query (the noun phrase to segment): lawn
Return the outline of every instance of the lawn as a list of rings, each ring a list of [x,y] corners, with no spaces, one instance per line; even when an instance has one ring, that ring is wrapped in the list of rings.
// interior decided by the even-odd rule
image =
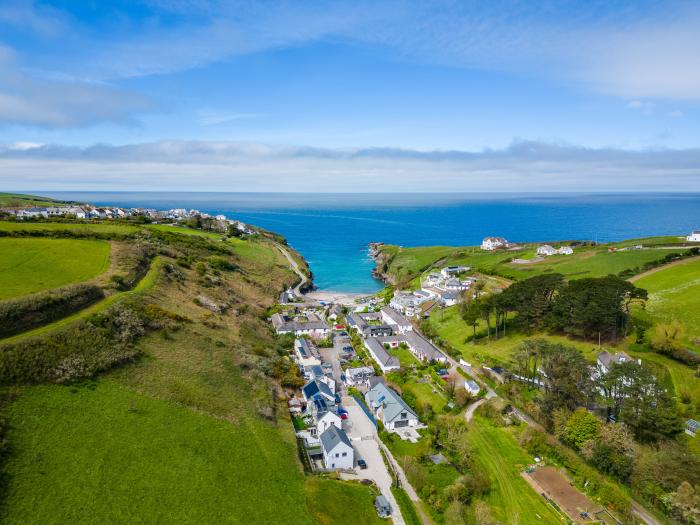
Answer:
[[[316,478],[309,478],[305,484],[307,506],[316,523],[320,525],[354,524],[361,525],[378,525],[388,523],[380,518],[373,509],[374,499],[377,493],[370,487],[357,483],[346,483],[330,479]]]
[[[649,249],[609,252],[606,245],[595,247],[587,246],[575,248],[573,255],[558,255],[547,257],[540,262],[516,264],[509,261],[514,258],[525,259],[534,259],[536,252],[537,244],[527,244],[517,251],[484,251],[477,247],[447,247],[441,246],[409,248],[386,246],[381,249],[386,253],[394,256],[389,265],[387,273],[395,277],[398,283],[408,283],[430,267],[440,268],[450,265],[468,266],[477,271],[493,273],[510,279],[519,280],[544,273],[555,272],[561,273],[571,279],[586,277],[599,277],[620,272],[627,269],[639,267],[645,263],[662,258],[667,252],[656,249]],[[658,244],[658,238],[645,239],[645,244]]]
[[[404,347],[396,347],[398,348],[388,349],[389,354],[398,358],[400,366],[404,367],[416,365],[417,366],[421,364],[419,360],[414,356],[408,348]]]
[[[590,361],[595,361],[598,351],[597,346],[590,342],[583,342],[570,339],[563,336],[544,334],[535,334],[530,336],[517,332],[506,330],[506,336],[498,339],[493,338],[488,342],[484,339],[480,339],[476,344],[465,339],[473,334],[473,329],[460,318],[458,305],[433,313],[429,319],[430,323],[440,337],[444,339],[461,352],[465,360],[476,366],[482,362],[503,364],[509,362],[515,350],[521,342],[530,337],[537,337],[579,348]],[[477,327],[477,335],[486,335],[486,327],[482,320]]]
[[[138,232],[140,228],[134,225],[102,222],[89,223],[69,222],[20,222],[0,221],[0,231],[18,232],[25,231],[29,232],[42,231],[68,231],[75,232],[79,234],[120,234],[124,235]]]
[[[34,238],[9,238],[0,238],[0,300],[16,297],[63,286],[69,284],[90,280],[108,269],[110,260],[110,245],[107,241],[64,239]]]
[[[658,270],[635,281],[635,285],[648,291],[649,297],[646,306],[646,312],[654,322],[665,322],[675,319],[684,324],[688,341],[700,337],[700,258],[691,258]]]
[[[146,228],[160,231],[176,233],[187,235],[204,236],[213,239],[222,239],[224,234],[194,229],[170,224],[150,224]]]
[[[492,480],[492,489],[486,500],[491,507],[498,522],[515,525],[522,525],[548,523],[557,523],[561,521],[557,514],[546,504],[543,498],[534,491],[519,474],[533,460],[520,447],[509,429],[495,427],[485,419],[477,416],[470,422],[468,435],[473,452]]]
[[[102,381],[91,386],[40,386],[27,389],[8,409],[13,425],[9,436],[15,453],[5,462],[9,481],[1,516],[5,523],[41,524],[60,523],[312,523],[306,504],[303,475],[295,460],[296,452],[293,442],[281,439],[278,432],[267,424],[253,419],[238,421],[237,425],[125,389],[110,381]]]

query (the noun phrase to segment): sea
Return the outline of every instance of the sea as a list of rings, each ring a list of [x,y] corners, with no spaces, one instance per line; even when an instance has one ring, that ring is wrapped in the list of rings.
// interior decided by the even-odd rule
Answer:
[[[180,208],[195,209],[212,214],[222,214],[282,234],[309,262],[317,289],[341,292],[371,293],[383,287],[371,274],[374,264],[368,253],[368,242],[382,242],[404,246],[445,245],[453,246],[478,245],[485,236],[502,236],[513,242],[528,242],[570,240],[592,240],[603,242],[655,235],[687,235],[692,229],[700,229],[700,194],[502,194],[429,193],[415,194],[330,194],[179,192],[28,192],[57,198],[106,205],[163,209]]]

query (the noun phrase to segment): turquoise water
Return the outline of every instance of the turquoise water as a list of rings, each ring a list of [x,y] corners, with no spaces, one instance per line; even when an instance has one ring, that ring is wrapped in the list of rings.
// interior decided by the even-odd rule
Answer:
[[[437,245],[477,245],[485,236],[498,235],[517,242],[580,239],[607,241],[661,234],[686,234],[693,229],[700,229],[700,194],[639,194],[619,195],[547,194],[498,194],[482,195],[460,194],[305,194],[107,192],[38,192],[54,197],[130,207],[179,208],[194,208],[210,213],[222,213],[282,234],[309,261],[318,289],[351,292],[371,292],[381,288],[381,284],[370,277],[373,263],[367,254],[367,243],[378,241],[406,246]]]

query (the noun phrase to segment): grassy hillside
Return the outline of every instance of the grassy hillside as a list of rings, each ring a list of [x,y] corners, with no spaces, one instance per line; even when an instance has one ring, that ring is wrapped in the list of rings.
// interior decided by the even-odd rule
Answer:
[[[691,258],[652,272],[635,280],[635,285],[645,289],[649,292],[649,298],[646,305],[646,312],[652,320],[667,322],[674,319],[680,321],[685,327],[687,340],[691,341],[700,338],[700,258]],[[696,343],[699,347],[700,343]]]
[[[297,455],[296,442],[284,402],[284,374],[292,372],[289,341],[275,337],[266,321],[266,311],[281,291],[297,279],[273,241],[265,237],[226,241],[183,232],[146,228],[126,225],[141,243],[152,244],[159,254],[133,290],[114,293],[103,301],[68,318],[12,339],[13,344],[60,340],[62,352],[70,349],[73,326],[109,327],[112,323],[133,325],[130,355],[137,356],[91,380],[59,384],[3,386],[0,393],[12,400],[3,408],[11,430],[7,436],[10,453],[4,460],[3,473],[6,481],[0,504],[0,520],[6,523],[94,523],[117,522],[171,523],[355,523],[358,515],[366,517],[365,523],[376,523],[370,487],[305,476]],[[120,224],[97,224],[89,227],[100,235],[123,235]],[[133,311],[147,313],[151,320],[140,332]],[[94,352],[111,352],[110,345],[98,340]],[[85,235],[66,225],[59,235]],[[80,374],[71,360],[59,365]],[[0,354],[12,348],[0,341]]]
[[[476,247],[448,247],[442,246],[406,248],[389,245],[382,246],[380,250],[380,270],[390,281],[401,285],[416,284],[419,276],[433,268],[441,268],[448,265],[459,265],[468,266],[478,271],[495,274],[513,280],[518,280],[549,272],[561,273],[571,279],[586,277],[599,277],[641,267],[645,264],[660,259],[669,252],[659,246],[676,246],[678,250],[683,250],[677,237],[660,237],[594,246],[587,245],[575,247],[573,255],[556,255],[537,260],[536,255],[537,244],[525,244],[517,251],[503,250],[488,252]],[[640,244],[644,243],[645,249],[609,252],[609,248],[620,248]],[[527,262],[516,263],[512,259],[520,259]]]
[[[46,206],[55,205],[63,202],[51,198],[38,196],[21,194],[0,192],[0,207],[16,207],[39,206]]]
[[[110,246],[108,242],[96,240],[30,238],[0,238],[0,300],[19,296],[59,287],[64,285],[88,280],[107,270],[110,260]]]
[[[470,423],[468,435],[472,450],[493,481],[492,490],[487,499],[495,518],[501,523],[519,525],[550,523],[557,523],[561,520],[554,510],[546,504],[545,500],[530,487],[520,474],[532,460],[520,447],[509,429],[495,427],[484,419],[477,417]]]
[[[283,440],[263,422],[250,419],[232,424],[186,408],[123,388],[110,380],[76,386],[48,386],[29,389],[12,405],[9,414],[14,423],[9,438],[16,451],[8,461],[6,471],[11,483],[3,510],[4,522],[35,523],[177,522],[185,523],[311,523],[305,507],[303,475],[290,459],[295,457],[294,443],[291,439]]]

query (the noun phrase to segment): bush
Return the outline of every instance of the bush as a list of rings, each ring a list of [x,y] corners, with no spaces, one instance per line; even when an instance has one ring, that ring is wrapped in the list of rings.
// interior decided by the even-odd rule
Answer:
[[[133,343],[149,329],[153,328],[140,305],[131,305],[119,304],[101,314],[97,314],[86,320],[79,321],[65,328],[44,336],[0,345],[0,384],[21,384],[45,382],[65,382],[93,376],[97,373],[122,363],[134,360],[140,353]]]
[[[70,315],[105,297],[102,289],[93,284],[77,284],[70,286],[15,299],[0,302],[0,337],[6,337],[41,326]]]

